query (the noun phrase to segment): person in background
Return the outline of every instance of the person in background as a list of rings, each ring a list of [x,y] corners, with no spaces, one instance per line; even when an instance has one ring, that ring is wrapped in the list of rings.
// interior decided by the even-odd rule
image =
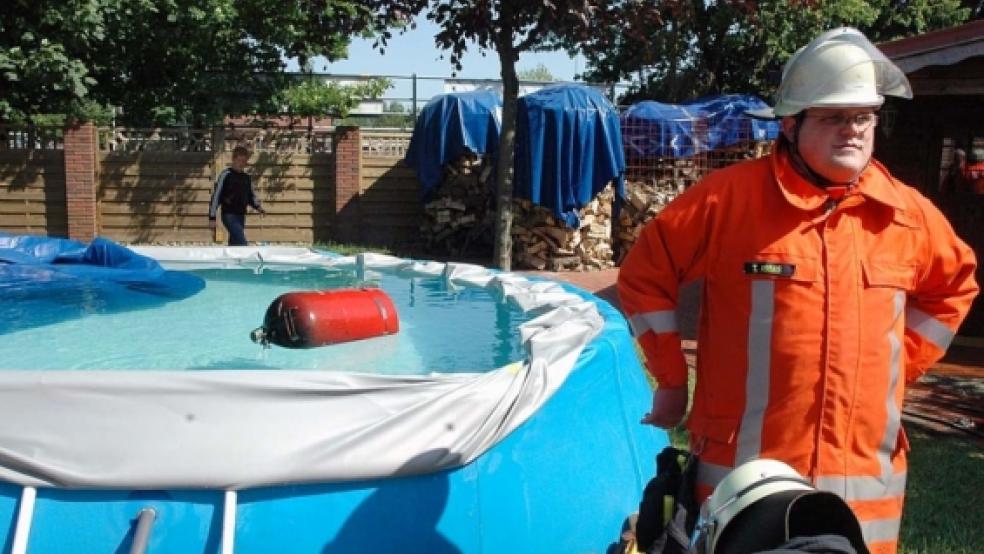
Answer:
[[[950,205],[957,196],[960,190],[963,177],[963,172],[966,165],[966,151],[960,148],[953,149],[953,158],[940,184],[940,194],[944,208]]]
[[[208,216],[210,229],[214,231],[216,224],[216,216],[219,206],[221,206],[221,220],[229,234],[228,246],[247,246],[247,241],[245,234],[245,216],[249,205],[262,215],[266,213],[256,195],[252,186],[251,176],[244,171],[252,153],[247,147],[240,145],[233,149],[231,165],[222,171],[217,179],[210,203]]]
[[[972,150],[966,162],[961,168],[964,180],[967,184],[970,193],[977,195],[979,199],[984,193],[984,148],[980,147],[972,148]]]
[[[856,29],[839,28],[824,33],[794,54],[785,65],[774,108],[749,115],[781,119],[781,134],[769,156],[715,171],[675,199],[648,225],[622,264],[616,288],[648,370],[659,384],[643,423],[670,429],[682,420],[688,407],[688,373],[677,328],[675,313],[680,285],[703,277],[694,400],[687,422],[691,451],[699,457],[697,496],[704,499],[732,469],[751,459],[772,458],[787,463],[817,488],[844,498],[860,520],[864,539],[873,554],[896,552],[905,489],[908,443],[900,421],[905,387],[942,357],[978,291],[974,255],[935,206],[914,189],[898,181],[872,155],[878,112],[886,94],[911,99],[911,88],[904,74]]]

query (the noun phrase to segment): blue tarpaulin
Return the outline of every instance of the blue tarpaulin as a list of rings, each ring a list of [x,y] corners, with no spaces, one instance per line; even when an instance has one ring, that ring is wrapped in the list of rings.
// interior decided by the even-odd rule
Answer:
[[[617,110],[599,91],[582,85],[563,84],[551,86],[522,97],[518,100],[515,170],[515,196],[528,199],[551,210],[556,216],[575,228],[579,225],[578,210],[588,203],[612,181],[616,181],[616,195],[624,197],[625,162]]]
[[[745,111],[767,107],[765,102],[753,95],[733,94],[702,98],[682,104],[668,104],[652,101],[642,101],[628,108],[621,116],[621,129],[626,148],[626,155],[630,158],[653,157],[687,157],[703,152],[731,146],[747,140],[761,141],[774,140],[778,134],[780,124],[776,121],[766,121],[749,117]]]
[[[474,91],[468,92],[443,94],[435,97],[426,104],[417,119],[405,158],[406,164],[415,170],[422,187],[422,196],[426,199],[433,189],[440,184],[443,176],[443,166],[469,151],[477,155],[493,154],[497,151],[501,124],[501,113],[502,101],[497,93],[490,91]]]
[[[201,278],[187,273],[165,270],[154,260],[138,254],[107,239],[97,238],[87,245],[73,240],[24,235],[0,234],[0,333],[22,328],[27,318],[17,316],[23,309],[46,314],[48,323],[79,316],[86,312],[105,312],[142,308],[188,297],[202,290],[206,284]]]

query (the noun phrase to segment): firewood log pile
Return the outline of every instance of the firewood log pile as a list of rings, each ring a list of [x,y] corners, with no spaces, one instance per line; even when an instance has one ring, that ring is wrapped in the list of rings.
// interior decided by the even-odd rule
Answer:
[[[708,160],[708,170],[712,170],[721,168],[750,159],[759,158],[769,154],[773,143],[770,141],[755,141],[719,149],[712,151],[707,154]]]
[[[556,218],[549,210],[524,199],[514,199],[513,208],[514,212],[512,230],[513,250],[513,266],[518,269],[530,269],[556,271],[577,271],[602,269],[614,267],[612,244],[612,212],[614,193],[614,186],[610,185],[579,211],[580,227],[576,229],[567,226],[565,222]]]
[[[630,165],[627,172],[626,187],[626,200],[621,206],[616,226],[614,242],[616,261],[619,265],[637,240],[644,226],[660,212],[664,206],[711,171],[750,159],[758,158],[766,155],[771,151],[772,141],[758,141],[716,150],[691,158],[659,158],[651,161],[649,166]]]
[[[621,206],[617,223],[614,246],[617,256],[617,263],[620,264],[629,250],[638,239],[644,226],[651,220],[672,200],[694,182],[680,179],[654,179],[645,180],[635,179],[627,179],[625,184],[626,192],[625,202]]]
[[[494,159],[490,157],[481,158],[472,153],[467,153],[446,166],[444,179],[434,192],[429,202],[425,204],[423,221],[420,227],[422,243],[427,251],[456,256],[486,256],[492,254],[494,217],[493,197],[490,191]]]

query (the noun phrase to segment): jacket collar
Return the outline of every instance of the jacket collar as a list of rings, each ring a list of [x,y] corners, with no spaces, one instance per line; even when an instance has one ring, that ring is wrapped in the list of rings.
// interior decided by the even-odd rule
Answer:
[[[771,162],[772,171],[780,190],[787,201],[793,206],[803,210],[812,211],[820,208],[829,197],[823,188],[814,184],[794,168],[787,148],[777,141],[773,147]],[[886,168],[880,163],[873,159],[862,173],[851,194],[860,194],[866,198],[899,210],[904,210],[904,203],[892,177]]]

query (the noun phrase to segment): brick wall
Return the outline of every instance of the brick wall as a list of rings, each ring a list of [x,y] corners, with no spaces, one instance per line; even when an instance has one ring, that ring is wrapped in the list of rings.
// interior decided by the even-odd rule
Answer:
[[[66,201],[67,227],[69,238],[88,242],[97,235],[96,199],[95,180],[96,130],[92,122],[66,127],[64,137],[65,189]]]
[[[335,219],[334,232],[336,239],[341,242],[359,242],[362,238],[362,218],[359,200],[361,185],[362,153],[360,128],[356,127],[337,127],[333,147],[335,158]]]

